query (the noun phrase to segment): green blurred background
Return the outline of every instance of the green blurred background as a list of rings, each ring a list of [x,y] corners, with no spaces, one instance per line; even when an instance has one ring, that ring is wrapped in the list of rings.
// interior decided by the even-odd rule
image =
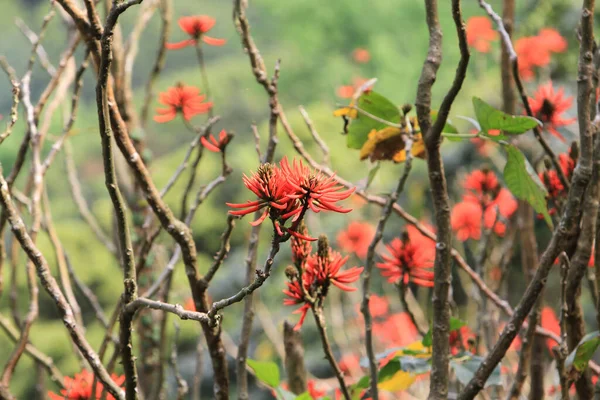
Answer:
[[[336,97],[336,89],[358,77],[379,79],[375,89],[400,105],[413,102],[428,41],[422,1],[412,0],[386,0],[325,2],[314,0],[295,1],[251,0],[248,14],[255,40],[269,69],[281,58],[280,100],[295,131],[316,158],[321,157],[296,107],[305,106],[322,138],[329,144],[333,168],[344,178],[364,186],[370,165],[358,160],[358,151],[346,149],[341,120],[332,117],[332,111],[346,100]],[[222,117],[216,128],[232,131],[237,135],[228,149],[234,173],[200,208],[192,226],[198,250],[201,272],[205,271],[218,248],[226,217],[225,201],[242,201],[251,197],[241,183],[241,175],[256,168],[257,161],[250,124],[256,123],[265,145],[269,107],[263,88],[256,83],[232,22],[232,2],[204,0],[174,0],[174,17],[170,42],[185,38],[174,21],[178,16],[206,14],[218,20],[210,36],[228,39],[225,47],[204,47],[216,114]],[[111,312],[122,290],[119,267],[81,219],[71,198],[62,155],[58,156],[46,179],[54,220],[60,237],[80,278],[93,289],[107,313]],[[94,95],[94,80],[87,70],[80,109],[71,142],[84,193],[95,215],[108,233],[112,228],[112,207],[104,186]],[[574,35],[578,14],[568,0],[518,1],[517,36],[536,34],[541,27],[556,27],[570,42],[570,52],[555,57],[551,77],[569,84],[575,76],[577,45]],[[4,28],[0,40],[0,51],[22,76],[31,46],[15,25],[15,18],[20,18],[36,32],[49,6],[44,0],[3,0],[0,22]],[[180,163],[192,136],[178,119],[168,124],[149,123],[146,137],[152,160],[150,168],[158,188],[163,186]],[[500,107],[499,43],[495,42],[491,54],[473,54],[465,84],[452,110],[451,117],[471,114],[470,98],[475,94]],[[53,358],[63,373],[72,374],[80,369],[66,332],[47,294],[40,293],[41,314],[32,331],[32,342]],[[214,300],[233,294],[243,283],[244,264],[250,227],[247,218],[239,222],[232,238],[232,250],[209,291]],[[181,81],[188,85],[202,86],[193,48],[167,52],[166,68],[156,84],[157,93]],[[448,2],[440,2],[440,21],[444,30],[443,61],[434,90],[434,104],[438,104],[453,78],[459,54]],[[143,33],[133,75],[136,103],[142,105],[143,89],[155,57],[160,29],[159,15],[154,15]],[[260,291],[260,297],[272,314],[270,318],[279,330],[284,318],[296,321],[289,308],[281,306],[284,277],[282,270],[290,260],[287,245],[276,261],[276,272]],[[445,143],[444,153],[451,188],[457,188],[456,176],[485,162],[497,168],[498,155],[484,161],[471,143]],[[400,204],[419,218],[427,219],[432,215],[422,160],[417,160]],[[378,220],[379,208],[365,205],[349,215],[312,215],[307,222],[313,235],[324,233],[333,237],[352,220]],[[182,373],[189,379],[194,370],[193,353],[199,330],[194,322],[180,322],[182,332],[179,345]],[[19,363],[11,388],[18,398],[31,398],[35,378],[30,359],[26,356]],[[58,17],[54,19],[42,44],[56,66],[67,35]],[[11,137],[0,146],[0,160],[5,174],[10,170],[25,130],[22,115]],[[369,189],[376,194],[391,191],[402,165],[384,164]],[[250,357],[280,361],[256,321]],[[104,331],[83,299],[78,297],[84,312],[87,338],[97,349]],[[218,175],[220,164],[216,154],[206,154],[199,167],[199,185],[205,184]],[[235,342],[239,336],[241,303],[226,311],[223,325]],[[188,298],[187,283],[180,264],[176,272],[172,301],[182,303]],[[306,362],[315,376],[327,370],[318,346],[310,345]],[[33,99],[37,99],[50,77],[37,63],[32,80]],[[0,112],[7,117],[11,102],[9,81],[3,75],[0,79]],[[28,297],[22,268],[18,277],[19,311],[26,313]],[[8,317],[9,268],[4,269],[5,290],[0,301],[0,312]],[[166,199],[178,214],[184,177]],[[368,49],[372,59],[363,65],[352,61],[352,51],[356,48]],[[399,235],[404,223],[393,216],[383,241]],[[134,6],[122,18],[123,32],[127,35],[139,12]],[[295,155],[282,130],[276,157]],[[38,243],[54,269],[54,256],[46,234],[41,234]],[[12,346],[5,334],[0,335],[0,365],[4,364]],[[483,13],[472,0],[463,4],[465,18]],[[269,230],[264,228],[258,261],[262,264],[269,241]],[[305,343],[315,342],[316,333],[311,320],[304,327]],[[62,121],[58,112],[49,130],[52,139],[61,133]],[[356,296],[348,296],[344,302],[347,318],[353,318]],[[513,302],[522,292],[522,280],[515,279]],[[159,239],[171,253],[173,246],[168,236]],[[376,276],[375,291],[382,293],[382,281]],[[205,120],[200,116],[192,121],[198,125]],[[514,271],[520,274],[516,253]],[[466,132],[469,126],[453,121]],[[491,2],[499,11],[500,1]],[[553,142],[561,152],[565,147]],[[81,47],[75,56],[81,60]],[[452,200],[460,200],[457,191]],[[357,266],[362,261],[350,259]],[[26,260],[20,255],[20,266]],[[210,397],[208,385],[204,392]]]

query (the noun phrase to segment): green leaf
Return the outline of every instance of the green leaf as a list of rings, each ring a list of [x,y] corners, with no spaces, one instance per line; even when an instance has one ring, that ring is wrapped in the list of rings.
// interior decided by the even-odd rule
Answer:
[[[272,388],[277,388],[280,383],[280,376],[279,369],[276,363],[272,362],[263,362],[250,359],[247,359],[247,363],[250,368],[255,372],[256,378],[268,386]]]
[[[369,91],[362,94],[359,98],[357,103],[357,107],[369,113],[386,121],[394,123],[400,123],[401,117],[399,110],[390,100],[374,91]],[[368,138],[369,132],[373,129],[379,130],[388,126],[365,115],[358,112],[357,118],[352,121],[349,127],[347,141],[348,148],[360,149]]]
[[[508,134],[522,134],[532,129],[541,124],[541,122],[534,118],[527,116],[514,116],[503,112],[491,106],[478,97],[473,97],[473,103],[475,114],[483,132],[487,134],[492,129],[500,130]],[[492,138],[497,139],[501,136],[490,136]]]
[[[299,395],[295,397],[294,396],[294,400],[313,400],[313,397],[308,393],[310,392],[304,392]]]
[[[524,200],[531,204],[535,211],[543,215],[546,222],[552,230],[553,224],[547,209],[546,197],[547,192],[543,184],[521,151],[516,147],[512,145],[506,145],[507,157],[507,161],[503,173],[508,189],[518,198]]]
[[[369,387],[370,379],[371,378],[367,375],[365,375],[357,382],[353,385],[351,386],[351,390],[360,390]]]
[[[600,345],[600,331],[595,331],[584,336],[575,349],[567,358],[565,361],[565,367],[569,369],[574,368],[578,371],[583,371],[587,366],[592,357]]]
[[[469,354],[466,357],[464,352],[463,354],[450,360],[450,366],[454,371],[459,382],[464,385],[468,384],[484,359],[483,357]],[[485,384],[485,387],[502,384],[500,365],[497,365],[488,379]]]
[[[463,327],[464,326],[466,326],[466,322],[454,317],[450,317],[450,332],[455,331]],[[422,340],[422,344],[427,347],[430,347],[432,344],[432,332],[430,328]]]

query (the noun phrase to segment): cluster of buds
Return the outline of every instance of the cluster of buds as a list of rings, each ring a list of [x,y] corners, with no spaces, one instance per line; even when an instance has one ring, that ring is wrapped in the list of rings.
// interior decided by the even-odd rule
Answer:
[[[326,236],[322,235],[319,239],[317,253],[310,254],[312,247],[309,242],[297,237],[291,239],[292,250],[294,265],[286,267],[286,275],[289,280],[286,284],[288,288],[282,292],[288,297],[284,300],[284,305],[302,306],[294,312],[302,315],[294,329],[298,330],[302,325],[309,309],[322,306],[332,284],[344,291],[353,291],[357,289],[347,284],[357,281],[364,267],[354,267],[341,271],[349,256],[343,257],[339,252],[331,250]]]
[[[295,160],[290,164],[285,156],[278,165],[269,163],[262,164],[250,177],[244,175],[243,182],[259,199],[240,204],[226,203],[231,207],[237,209],[230,214],[242,216],[256,211],[263,210],[261,216],[251,224],[259,226],[268,216],[272,222],[276,233],[281,238],[287,239],[291,235],[302,239],[312,241],[317,239],[299,233],[298,228],[306,212],[310,210],[316,213],[323,211],[330,211],[342,213],[350,213],[351,209],[342,208],[336,203],[347,198],[354,192],[354,188],[344,190],[334,178],[312,170],[301,162]],[[290,226],[284,225],[291,220]]]

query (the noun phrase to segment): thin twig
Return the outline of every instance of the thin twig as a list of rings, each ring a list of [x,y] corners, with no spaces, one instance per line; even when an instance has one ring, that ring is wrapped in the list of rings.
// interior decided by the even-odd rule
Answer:
[[[329,148],[325,142],[320,136],[308,114],[303,106],[299,106],[299,110],[304,120],[306,125],[314,140],[321,150],[323,154],[323,165],[329,165],[330,158],[329,153]]]

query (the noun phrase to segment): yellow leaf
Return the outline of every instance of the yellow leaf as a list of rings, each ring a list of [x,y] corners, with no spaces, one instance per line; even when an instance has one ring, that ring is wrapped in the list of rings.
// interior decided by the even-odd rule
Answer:
[[[389,379],[384,381],[378,384],[378,388],[391,392],[396,392],[408,389],[414,382],[417,376],[405,371],[399,371]]]
[[[356,119],[357,117],[357,110],[351,107],[344,107],[334,111],[333,114],[336,117],[340,117],[344,116],[349,118]]]

